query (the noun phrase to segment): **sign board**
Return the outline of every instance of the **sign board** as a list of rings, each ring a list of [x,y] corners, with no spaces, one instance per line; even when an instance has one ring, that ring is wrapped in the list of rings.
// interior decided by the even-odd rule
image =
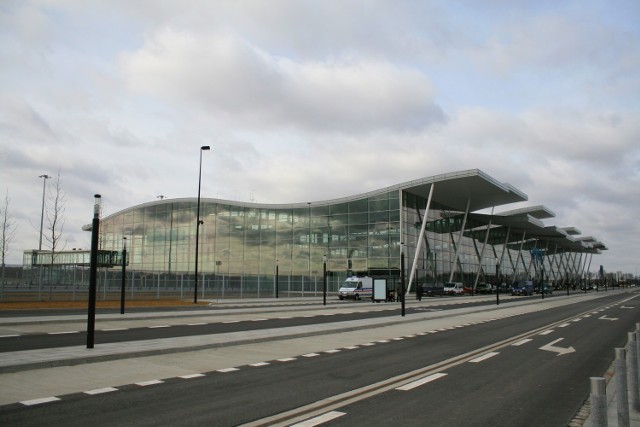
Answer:
[[[387,292],[386,279],[382,279],[374,278],[373,287],[373,301],[386,301],[387,297]]]

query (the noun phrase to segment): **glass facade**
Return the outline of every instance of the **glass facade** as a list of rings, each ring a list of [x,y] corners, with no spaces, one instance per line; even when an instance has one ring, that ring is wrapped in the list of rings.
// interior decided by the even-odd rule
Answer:
[[[328,274],[328,292],[335,292],[346,277],[353,274],[367,274],[398,281],[400,277],[400,252],[404,249],[406,276],[408,280],[415,259],[415,283],[457,281],[473,286],[482,282],[496,283],[499,264],[500,280],[508,282],[523,279],[537,279],[542,270],[521,243],[514,244],[506,238],[507,229],[468,219],[465,215],[434,202],[429,209],[425,235],[417,258],[416,253],[427,200],[404,190],[394,190],[336,202],[270,206],[205,199],[201,200],[201,220],[199,244],[198,268],[202,297],[269,297],[275,294],[277,265],[279,294],[294,296],[322,294],[324,258]],[[101,224],[100,246],[102,250],[121,251],[126,240],[128,268],[134,282],[157,290],[185,293],[192,287],[195,258],[196,201],[191,199],[161,200],[132,208],[105,218]],[[582,258],[559,253],[545,258],[546,282],[562,279],[568,272],[579,273]],[[503,242],[499,244],[485,244],[486,240]]]

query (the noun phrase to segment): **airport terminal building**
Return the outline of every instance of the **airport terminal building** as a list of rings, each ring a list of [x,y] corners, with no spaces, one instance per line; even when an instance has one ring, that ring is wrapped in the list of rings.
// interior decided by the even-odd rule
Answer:
[[[416,283],[457,281],[471,287],[481,282],[494,283],[531,280],[565,286],[595,279],[592,256],[607,248],[593,237],[583,237],[577,228],[543,224],[543,220],[553,220],[554,212],[541,205],[509,210],[507,205],[528,200],[523,192],[475,169],[428,177],[357,195],[332,200],[283,204],[250,203],[204,198],[200,199],[200,221],[198,241],[198,290],[200,298],[225,298],[322,295],[326,271],[329,293],[335,292],[346,277],[356,274],[387,278],[388,286],[399,281],[403,264],[407,285],[415,290]],[[196,253],[197,198],[159,199],[103,217],[100,223],[101,285],[104,293],[119,290],[122,271],[122,251],[126,248],[127,291],[186,297],[193,293]],[[78,270],[87,267],[87,252],[77,251],[65,265],[78,281]],[[46,257],[46,252],[26,251],[25,266],[36,270]]]

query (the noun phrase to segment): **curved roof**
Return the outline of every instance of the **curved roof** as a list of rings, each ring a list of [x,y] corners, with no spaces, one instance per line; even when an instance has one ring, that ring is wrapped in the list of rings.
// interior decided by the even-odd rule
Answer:
[[[527,195],[509,184],[500,182],[478,169],[473,169],[464,171],[454,172],[427,177],[356,195],[346,197],[314,202],[302,202],[286,204],[271,204],[235,201],[211,198],[201,198],[201,203],[218,203],[236,206],[258,208],[284,209],[317,206],[323,206],[357,200],[389,192],[395,190],[401,190],[427,199],[432,185],[435,185],[433,197],[433,201],[454,210],[465,211],[468,201],[471,212],[495,206],[529,200]],[[165,199],[149,202],[124,209],[108,216],[105,219],[144,207],[173,203],[177,201],[197,203],[197,198],[183,198]],[[87,231],[91,229],[91,224],[83,226],[83,230]]]

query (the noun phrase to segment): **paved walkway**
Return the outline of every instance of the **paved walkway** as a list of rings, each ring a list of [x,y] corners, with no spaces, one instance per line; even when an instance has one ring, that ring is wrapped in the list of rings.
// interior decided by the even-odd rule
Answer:
[[[449,328],[456,328],[564,305],[581,298],[597,298],[606,294],[558,296],[543,301],[537,300],[512,301],[508,304],[466,307],[440,311],[439,306],[494,298],[489,296],[453,298],[429,298],[422,301],[407,301],[407,307],[425,309],[422,313],[401,317],[399,303],[368,304],[364,302],[321,305],[317,299],[300,300],[279,300],[212,302],[212,309],[114,314],[97,314],[96,319],[96,334],[105,329],[194,325],[205,323],[251,321],[279,318],[325,316],[358,311],[388,311],[388,316],[352,321],[346,328],[344,322],[337,322],[291,327],[97,345],[92,349],[78,346],[2,353],[0,360],[0,405],[22,402],[32,402],[43,398],[176,377],[188,377],[218,370],[227,370],[246,365],[351,347],[383,340],[400,339]],[[23,317],[0,318],[0,336],[27,333],[66,333],[86,330],[86,314],[27,318]],[[611,396],[608,417],[615,419],[615,396]],[[640,419],[633,417],[631,426],[640,426]]]

